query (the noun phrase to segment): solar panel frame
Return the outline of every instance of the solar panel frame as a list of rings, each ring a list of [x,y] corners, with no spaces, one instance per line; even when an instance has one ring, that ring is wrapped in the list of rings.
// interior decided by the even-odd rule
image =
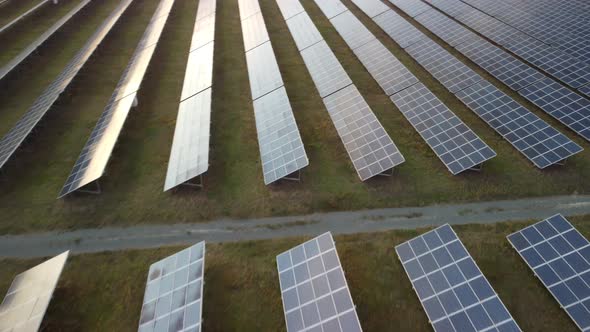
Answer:
[[[253,104],[260,152],[263,171],[264,181],[266,185],[274,182],[307,166],[309,163],[293,113],[289,101],[286,91],[283,86],[253,101]]]
[[[391,9],[373,18],[374,22],[401,47],[405,49],[411,45],[427,37],[419,30]],[[363,0],[357,0],[358,3],[363,3]]]
[[[584,98],[549,78],[545,78],[519,91],[521,95],[539,107],[544,111],[590,142],[590,100]]]
[[[466,170],[471,169],[496,156],[496,152],[488,146],[431,92],[422,84],[422,83],[418,83],[389,97],[406,118],[452,174],[456,175]]]
[[[588,300],[588,295],[582,293],[589,289],[590,277],[590,243],[562,214],[557,214],[511,234],[507,236],[507,240],[523,260],[581,331],[587,330],[590,326],[590,313]]]
[[[206,253],[205,242],[203,241],[172,255],[167,257],[151,265],[148,274],[138,327],[138,332],[157,331],[201,331],[203,302],[204,276]]]
[[[352,84],[352,81],[326,42],[323,40],[301,51],[301,55],[307,68],[320,95],[323,98]]]
[[[75,76],[99,45],[133,0],[125,0],[118,5],[97,29],[94,33],[87,41],[80,51],[74,56],[62,71],[56,78],[43,92],[35,101],[27,111],[0,141],[0,169],[4,166],[32,131],[37,124],[48,111],[59,96],[71,82]]]
[[[487,81],[483,81],[457,93],[457,97],[498,133],[509,142],[538,168],[543,169],[549,166],[560,163],[583,150],[581,146],[572,141],[564,135],[550,126],[544,121],[505,94]]]
[[[359,60],[387,95],[390,96],[402,90],[419,82],[419,80],[391,53],[379,40],[375,39],[358,48],[353,51]]]
[[[428,38],[420,41],[408,47],[405,51],[413,58],[440,82],[444,86],[452,93],[454,94],[483,80],[483,78],[472,70],[462,62],[452,55],[440,45],[432,40]]]
[[[304,11],[286,20],[287,25],[290,32],[296,44],[299,51],[302,51],[307,48],[323,40],[322,36],[309,16],[306,11]],[[292,0],[295,1],[300,2],[297,0]]]
[[[327,232],[277,256],[277,268],[286,325],[288,332],[325,330],[332,331],[363,332],[361,327],[352,298],[331,233]]]
[[[51,300],[66,262],[69,255],[69,251],[56,256],[17,275],[14,279],[8,290],[6,295],[0,305],[0,330],[5,331],[37,331],[41,328],[41,324]]]
[[[394,247],[396,253],[432,326],[435,331],[486,331],[490,330],[511,331],[521,331],[518,325],[450,225],[446,224]]]

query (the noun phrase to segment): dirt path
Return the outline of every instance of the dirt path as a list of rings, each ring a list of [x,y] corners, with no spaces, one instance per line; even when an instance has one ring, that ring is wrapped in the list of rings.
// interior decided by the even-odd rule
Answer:
[[[488,223],[545,218],[557,213],[561,213],[567,216],[590,214],[590,196],[560,196],[529,199],[421,207],[397,208],[346,212],[319,213],[310,215],[238,220],[218,220],[205,223],[146,226],[119,228],[88,229],[62,233],[50,233],[0,236],[0,257],[24,258],[49,256],[70,249],[74,254],[83,253],[191,244],[203,240],[214,242],[241,241],[306,235],[311,236],[330,230],[335,234],[366,232],[374,232],[393,229],[414,228],[445,224]]]

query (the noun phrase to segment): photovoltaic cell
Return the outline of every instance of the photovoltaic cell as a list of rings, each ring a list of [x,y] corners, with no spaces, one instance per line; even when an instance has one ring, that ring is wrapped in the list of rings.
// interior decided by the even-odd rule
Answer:
[[[44,262],[16,276],[13,281],[4,299],[0,305],[0,331],[7,332],[31,332],[39,330],[43,319],[69,254],[69,250]]]
[[[519,93],[571,129],[587,140],[590,140],[590,100],[582,97],[549,78],[545,78],[519,91]]]
[[[0,168],[2,168],[11,157],[37,124],[48,111],[59,96],[66,88],[93,53],[113,26],[118,20],[133,0],[127,0],[120,3],[103,22],[78,53],[74,57],[57,77],[44,91],[37,99],[29,109],[0,141]]]
[[[452,228],[448,224],[437,228],[413,239],[396,246],[396,252],[428,317],[429,321],[436,332],[449,331],[521,331],[517,324]]]
[[[425,0],[426,3],[428,3],[444,12],[452,17],[456,17],[466,12],[473,10],[473,8],[465,3],[459,0]],[[415,2],[420,2],[420,0],[409,0]],[[402,9],[404,8],[399,8]]]
[[[569,157],[582,151],[583,149],[564,135],[548,125],[548,124],[488,82],[484,81],[457,93],[457,97],[518,150],[538,167],[542,169],[551,165],[561,162]]]
[[[361,332],[362,330],[331,233],[327,232],[279,255],[276,257],[287,332],[310,331]]]
[[[132,106],[165,24],[170,12],[174,0],[162,0],[153,15],[151,20],[137,46],[135,51],[116,88],[84,147],[60,193],[59,198],[63,197],[102,177],[129,112]]]
[[[507,236],[508,240],[530,268],[575,323],[580,330],[585,331],[590,329],[590,242],[565,218],[560,213]]]
[[[200,332],[202,328],[203,291],[205,260],[205,242],[201,242],[151,265],[149,270],[139,323],[138,332],[159,331]]]
[[[325,41],[323,40],[301,51],[301,55],[319,92],[321,98],[323,98],[343,88],[352,84],[352,82],[342,66]]]
[[[351,49],[353,50],[375,39],[374,35],[351,13],[348,9],[347,11],[330,20],[337,31]],[[320,3],[324,1],[316,1],[316,3]]]
[[[372,18],[384,12],[389,11],[389,7],[379,0],[371,1],[352,0],[353,3],[360,8],[362,8],[363,12]]]
[[[246,19],[252,15],[261,11],[258,0],[238,0],[238,4],[239,8],[240,18],[242,21]]]
[[[579,87],[579,91],[589,97],[590,97],[590,85],[585,85],[587,86],[584,86],[580,88]]]
[[[191,44],[190,48],[190,52],[191,52],[201,47],[214,41],[215,27],[215,11],[211,15],[205,16],[201,19],[197,19],[194,26]],[[203,5],[208,2],[212,2],[214,5],[216,0],[207,0],[207,2],[203,1],[201,2]],[[201,6],[199,6],[198,13],[202,12],[201,11]],[[209,6],[206,7],[209,9]]]
[[[409,15],[409,16],[414,17],[432,8],[423,3],[419,1],[405,0],[389,0],[389,2],[390,2],[401,9]]]
[[[288,98],[286,91],[284,87],[280,88],[254,101],[253,105],[254,107],[259,146],[260,151],[265,184],[268,184],[295,172],[309,164]]]
[[[503,50],[484,40],[478,37],[474,37],[465,41],[464,43],[457,45],[457,50],[515,91],[520,90],[544,78],[544,75],[509,54]]]
[[[212,42],[189,53],[188,59],[181,97],[181,101],[182,101],[212,86],[214,43]]]
[[[323,0],[321,1],[316,3],[327,18],[330,19],[335,16],[339,15],[348,10],[344,4],[342,4],[340,0]]]
[[[395,12],[393,10],[389,10],[374,18],[375,23],[382,29],[399,45],[403,48],[405,48],[426,37],[423,33]],[[357,3],[364,3],[366,0],[357,0]],[[358,7],[363,11],[362,7]]]
[[[268,93],[284,85],[282,79],[280,72],[270,41],[269,41],[245,53],[246,57],[248,69],[252,99],[255,100]]]
[[[300,0],[277,0],[278,5],[284,19],[287,20],[300,13],[304,12],[305,10],[299,1]]]
[[[287,25],[294,39],[299,51],[301,51],[323,40],[323,39],[320,33],[317,29],[309,16],[306,12],[301,12],[301,13],[286,20]],[[299,0],[293,0],[298,2]]]
[[[496,156],[495,152],[488,146],[453,113],[434,95],[421,82],[391,96],[393,102],[441,160],[453,175],[475,167]]]
[[[406,50],[415,60],[427,70],[453,94],[475,84],[484,79],[452,55],[440,45],[432,40],[428,38],[420,41],[410,46]]]
[[[247,52],[252,49],[260,45],[265,42],[269,41],[269,37],[266,28],[265,24],[264,19],[261,12],[256,13],[241,21],[242,27],[242,31],[244,42],[245,51]]]
[[[359,176],[363,181],[388,170],[406,161],[389,136],[354,85],[349,86],[330,95],[324,99],[326,107]]]
[[[402,90],[419,82],[417,78],[379,41],[376,39],[358,48],[353,51],[358,58],[372,76],[388,96]]]
[[[436,10],[429,10],[415,17],[415,20],[421,24],[440,38],[450,45],[454,47],[469,39],[471,39],[478,36],[476,34],[465,28],[455,21]]]

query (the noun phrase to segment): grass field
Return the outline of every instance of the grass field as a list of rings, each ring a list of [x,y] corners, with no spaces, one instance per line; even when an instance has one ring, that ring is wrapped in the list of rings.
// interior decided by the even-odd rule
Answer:
[[[569,160],[566,166],[539,171],[420,67],[349,1],[343,1],[411,71],[498,153],[498,157],[485,164],[482,172],[452,176],[373,80],[313,2],[305,0],[303,4],[340,61],[408,161],[397,168],[392,178],[376,178],[361,184],[354,170],[290,35],[274,0],[260,0],[270,36],[310,161],[301,183],[284,183],[267,187],[263,183],[239,19],[237,0],[218,1],[215,58],[210,168],[205,181],[206,188],[200,192],[181,190],[171,194],[162,191],[198,0],[177,0],[141,88],[138,107],[131,112],[101,184],[104,193],[99,196],[77,195],[61,200],[55,199],[102,111],[157,4],[157,0],[136,0],[34,133],[3,171],[0,189],[0,233],[14,233],[146,223],[194,222],[223,216],[246,217],[310,213],[317,211],[343,210],[577,193],[587,193],[590,186],[590,153],[586,151]],[[0,84],[0,135],[4,135],[42,92],[119,1],[105,0],[91,3],[31,59]],[[17,34],[2,35],[0,44],[13,52],[26,44],[20,41],[40,33],[29,24],[42,19],[46,27],[61,14],[49,7],[22,24]],[[538,109],[502,87],[508,93],[588,150],[590,146]],[[76,0],[65,0],[61,5],[74,6]],[[479,70],[477,71],[495,83],[501,84]]]
[[[84,255],[70,257],[45,319],[46,331],[134,331],[137,327],[147,272],[150,264],[171,254],[181,248],[161,248],[163,249]],[[276,255],[300,243],[305,237],[281,240],[226,244],[207,244],[204,292],[204,331],[284,331],[284,322],[275,259]],[[409,231],[394,231],[381,233],[340,236],[335,237],[337,247],[363,329],[367,331],[432,331],[427,319],[392,247],[425,231],[420,229]],[[507,242],[505,236],[529,223],[504,223],[492,225],[478,225],[456,226],[455,230],[523,331],[577,331],[574,325]],[[0,294],[4,294],[14,275],[42,261],[42,259],[21,261],[15,260],[0,261]],[[570,219],[585,236],[590,236],[590,216]]]

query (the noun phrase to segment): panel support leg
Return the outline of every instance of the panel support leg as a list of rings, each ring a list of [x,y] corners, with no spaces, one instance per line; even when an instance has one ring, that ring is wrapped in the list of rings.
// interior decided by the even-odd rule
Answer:
[[[102,193],[100,185],[98,180],[96,180],[77,190],[77,192],[92,194],[93,194],[97,195]]]
[[[300,182],[301,180],[301,173],[298,169],[297,171],[290,174],[282,178],[282,179],[290,181]]]
[[[392,167],[391,169],[385,171],[378,174],[376,175],[380,176],[387,177],[392,177],[394,174],[394,170],[396,170]]]
[[[132,107],[137,107],[138,105],[138,100],[137,95],[136,98],[135,96],[132,104]]]
[[[481,172],[483,167],[483,164],[479,164],[474,166],[468,169],[470,170],[470,171]]]
[[[199,176],[189,180],[181,184],[183,186],[197,188],[202,189],[203,187],[203,174],[199,175]]]

